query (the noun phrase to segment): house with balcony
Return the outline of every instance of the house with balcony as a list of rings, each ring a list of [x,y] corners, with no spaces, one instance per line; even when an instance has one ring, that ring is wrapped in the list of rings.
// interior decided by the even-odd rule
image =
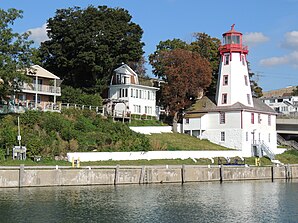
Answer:
[[[109,115],[113,115],[115,117],[128,117],[131,115],[137,115],[154,117],[158,117],[156,106],[156,92],[160,89],[152,86],[144,85],[140,84],[139,79],[137,73],[132,70],[127,64],[123,64],[118,68],[114,70],[114,74],[111,79],[109,88],[109,92],[107,101],[106,105],[106,111]]]
[[[45,111],[50,110],[55,110],[56,107],[57,97],[61,95],[61,90],[60,86],[61,82],[60,78],[42,67],[38,65],[34,65],[29,69],[27,69],[27,74],[31,79],[31,81],[27,83],[23,83],[20,87],[20,91],[15,96],[15,104],[30,109],[41,110]]]

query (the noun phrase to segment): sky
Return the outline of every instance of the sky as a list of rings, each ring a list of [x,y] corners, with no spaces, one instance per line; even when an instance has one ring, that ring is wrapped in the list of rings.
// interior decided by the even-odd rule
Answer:
[[[95,6],[102,5],[106,5],[113,8],[117,7],[124,8],[132,15],[132,21],[140,25],[144,32],[142,40],[145,44],[144,48],[146,60],[148,56],[156,50],[156,47],[160,41],[177,38],[190,43],[193,39],[193,33],[202,32],[222,40],[222,34],[230,29],[232,24],[235,24],[235,29],[243,33],[245,42],[249,49],[248,60],[250,62],[252,71],[256,74],[255,79],[264,91],[272,90],[286,87],[298,85],[298,0],[251,0],[247,1],[231,0],[227,1],[213,0],[204,1],[194,0],[0,0],[0,8],[6,10],[10,8],[15,8],[23,11],[23,18],[16,21],[13,27],[14,31],[20,33],[30,30],[32,34],[30,38],[35,41],[35,46],[38,47],[41,42],[47,40],[46,31],[46,24],[48,19],[54,17],[57,9],[67,8],[75,6],[85,8],[91,5]],[[153,77],[151,65],[147,64],[147,74]]]

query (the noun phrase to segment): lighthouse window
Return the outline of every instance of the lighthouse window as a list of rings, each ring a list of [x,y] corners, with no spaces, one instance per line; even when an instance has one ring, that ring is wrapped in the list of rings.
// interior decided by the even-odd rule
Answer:
[[[228,75],[224,75],[223,78],[223,85],[228,85]]]
[[[232,36],[232,44],[240,44],[240,37],[238,36]]]
[[[229,54],[225,54],[224,59],[224,65],[228,65],[229,64],[230,56]]]
[[[244,75],[245,85],[248,86],[248,80],[247,75]]]
[[[249,106],[251,104],[250,95],[251,94],[247,94],[247,99]]]
[[[242,65],[245,66],[245,57],[246,56],[242,55]]]
[[[227,104],[227,94],[222,94],[222,104]]]

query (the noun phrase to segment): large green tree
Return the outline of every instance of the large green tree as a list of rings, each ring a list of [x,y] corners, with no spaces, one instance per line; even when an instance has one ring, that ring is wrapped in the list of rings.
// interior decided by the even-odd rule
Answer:
[[[46,41],[42,43],[40,49],[43,65],[48,69],[58,75],[64,80],[64,84],[77,88],[81,88],[93,93],[101,91],[105,88],[115,68],[122,63],[137,62],[142,58],[143,52],[142,48],[144,44],[141,41],[143,32],[140,26],[131,21],[132,17],[127,10],[120,8],[110,8],[106,6],[90,6],[84,9],[77,7],[56,10],[56,15],[48,20],[47,30],[50,40]]]
[[[220,59],[219,50],[218,50],[221,44],[221,42],[218,38],[212,37],[205,33],[194,33],[195,41],[191,42],[192,51],[197,52],[204,58],[208,60],[210,63],[212,70],[212,81],[206,92],[208,95],[212,96],[216,94],[216,88],[219,70]]]
[[[21,82],[27,79],[25,73],[27,68],[29,68],[31,64],[32,50],[30,46],[33,42],[28,40],[29,33],[20,34],[13,31],[12,27],[16,19],[22,18],[22,12],[23,11],[11,8],[6,11],[1,9],[0,10],[0,75],[0,100],[4,100],[7,101],[15,92],[19,90]]]

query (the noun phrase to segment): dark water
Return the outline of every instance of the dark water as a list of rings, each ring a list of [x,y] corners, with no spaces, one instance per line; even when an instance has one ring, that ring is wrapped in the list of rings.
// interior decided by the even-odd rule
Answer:
[[[262,181],[245,182],[203,183],[188,183],[182,186],[178,184],[146,185],[108,186],[68,187],[35,188],[13,189],[0,189],[0,222],[116,222],[168,222],[172,223],[179,222],[298,222],[298,181],[287,182],[283,181],[270,182]]]

